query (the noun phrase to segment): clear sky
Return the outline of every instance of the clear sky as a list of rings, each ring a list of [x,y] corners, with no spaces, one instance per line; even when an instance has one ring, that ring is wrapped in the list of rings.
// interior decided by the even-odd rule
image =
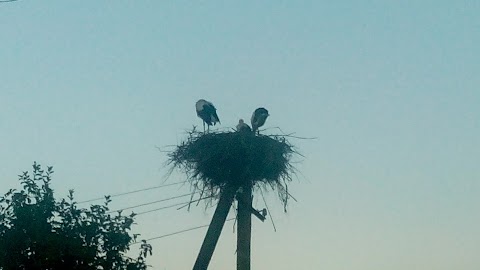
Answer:
[[[285,132],[319,139],[315,140],[292,140],[306,158],[297,158],[300,173],[289,189],[299,202],[290,204],[286,214],[273,192],[266,197],[278,231],[274,232],[270,222],[253,221],[252,269],[405,270],[480,269],[480,223],[480,1],[243,1],[239,3],[220,1],[20,1],[0,4],[0,193],[18,185],[17,176],[35,161],[55,167],[53,186],[58,198],[65,197],[69,188],[74,188],[79,200],[184,180],[184,175],[176,173],[166,180],[165,154],[156,148],[176,144],[185,138],[185,130],[202,123],[195,114],[194,103],[202,97],[216,104],[223,128],[233,128],[240,118],[248,119],[255,108],[263,105],[271,112],[265,128],[279,127]],[[152,241],[155,255],[147,261],[156,269],[191,269],[205,233],[204,229]],[[208,223],[214,210],[201,205],[188,211],[171,209],[138,216],[135,231],[148,238]],[[235,236],[231,223],[225,227],[210,269],[235,269]],[[122,207],[188,193],[189,187],[183,186],[118,197],[113,206]],[[263,201],[256,195],[256,207],[263,208]]]

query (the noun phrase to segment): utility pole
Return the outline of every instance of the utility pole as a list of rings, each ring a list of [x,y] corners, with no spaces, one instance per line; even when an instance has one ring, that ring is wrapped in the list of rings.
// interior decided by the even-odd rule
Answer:
[[[242,187],[242,192],[237,192],[238,208],[238,213],[237,248],[237,270],[250,270],[251,254],[251,226],[252,204],[252,182],[248,179]]]
[[[203,242],[195,263],[193,270],[205,270],[207,269],[214,251],[217,243],[225,222],[236,192],[237,188],[231,185],[227,185],[221,192],[219,201],[212,219]]]

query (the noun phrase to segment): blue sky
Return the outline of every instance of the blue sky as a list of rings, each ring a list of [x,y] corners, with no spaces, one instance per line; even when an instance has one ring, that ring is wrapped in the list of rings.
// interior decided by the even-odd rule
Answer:
[[[299,202],[291,204],[285,214],[274,193],[267,196],[277,228],[275,233],[269,223],[253,222],[252,268],[257,269],[436,269],[474,269],[480,267],[480,172],[477,165],[480,155],[480,51],[480,3],[473,1],[346,1],[335,3],[320,1],[272,1],[233,3],[214,1],[68,1],[20,1],[0,4],[0,192],[18,186],[17,175],[30,167],[34,160],[55,167],[54,186],[57,197],[66,197],[68,189],[75,188],[78,200],[163,184],[168,168],[164,167],[165,155],[156,148],[176,144],[185,138],[185,130],[202,124],[195,114],[194,103],[202,97],[216,104],[223,129],[234,127],[239,118],[249,119],[252,111],[260,105],[268,108],[271,115],[265,126],[272,133],[278,132],[274,127],[318,140],[293,140],[305,157],[296,159],[300,175],[289,187]],[[190,269],[206,232],[198,230],[151,242],[155,255],[148,261],[156,269]],[[186,211],[167,210],[139,216],[136,231],[148,238],[208,223],[214,210],[202,206]],[[225,228],[212,261],[211,269],[235,269],[235,236],[230,223]],[[114,206],[122,207],[187,193],[190,187],[184,186],[119,197]],[[165,183],[185,180],[185,175],[175,172]],[[256,207],[263,208],[263,201],[256,195]]]

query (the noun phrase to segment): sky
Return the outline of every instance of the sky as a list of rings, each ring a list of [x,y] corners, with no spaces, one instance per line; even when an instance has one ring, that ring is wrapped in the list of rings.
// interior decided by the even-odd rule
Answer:
[[[252,246],[252,269],[404,270],[478,269],[480,265],[480,172],[478,165],[480,155],[480,1],[254,1],[231,2],[219,1],[20,1],[0,4],[0,194],[19,186],[17,175],[26,170],[36,161],[45,166],[54,166],[53,186],[56,198],[64,198],[72,188],[78,201],[186,180],[186,176],[176,170],[169,178],[166,152],[186,138],[186,131],[202,124],[194,109],[195,102],[202,98],[214,103],[222,123],[217,130],[233,128],[241,117],[248,120],[255,107],[266,107],[270,113],[264,132],[269,134],[292,133],[301,137],[317,137],[313,140],[290,139],[304,157],[296,156],[293,161],[299,172],[288,188],[297,201],[289,203],[286,214],[274,191],[265,195],[277,231],[269,218],[263,223],[253,217]],[[201,204],[188,210],[171,208],[138,216],[134,232],[150,238],[210,223],[214,208]],[[205,228],[151,241],[154,255],[146,261],[155,269],[191,269],[206,232]],[[114,198],[112,208],[120,208],[189,193],[189,185],[177,185]],[[209,269],[235,269],[235,236],[233,222],[225,225]],[[138,212],[186,201],[182,199],[133,210]],[[254,193],[255,208],[265,208],[260,194]]]

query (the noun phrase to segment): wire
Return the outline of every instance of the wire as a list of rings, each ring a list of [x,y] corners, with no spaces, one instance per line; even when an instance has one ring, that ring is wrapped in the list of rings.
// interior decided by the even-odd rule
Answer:
[[[178,182],[167,184],[156,186],[131,191],[127,192],[119,193],[111,195],[108,196],[110,197],[116,197],[131,194],[146,191],[161,188],[176,185],[185,183],[188,181],[184,181],[182,182]],[[102,196],[104,197],[100,197],[82,201],[76,203],[79,204],[95,201],[105,199],[106,196]]]
[[[153,204],[157,203],[171,200],[183,197],[190,196],[194,196],[192,195],[199,192],[192,192],[194,193],[190,193],[182,195],[171,197],[163,199],[145,203],[140,204],[132,206],[119,209],[115,210],[109,211],[106,213],[110,213],[122,211],[139,207]]]
[[[149,241],[163,238],[186,232],[199,229],[210,226],[210,224],[206,224],[208,225],[203,225],[186,229],[179,231],[171,233],[158,236],[143,240],[141,241]],[[141,242],[138,242],[130,244],[130,246],[138,244],[142,243]],[[234,218],[229,218],[231,219],[227,219],[226,222],[231,221],[236,219]]]
[[[179,203],[167,206],[154,209],[142,212],[136,213],[135,214],[136,216],[148,213],[162,210],[178,206],[193,203],[191,202],[196,202],[202,200],[209,199],[207,198],[212,198],[212,196],[208,196],[210,197],[206,197],[191,201]]]

